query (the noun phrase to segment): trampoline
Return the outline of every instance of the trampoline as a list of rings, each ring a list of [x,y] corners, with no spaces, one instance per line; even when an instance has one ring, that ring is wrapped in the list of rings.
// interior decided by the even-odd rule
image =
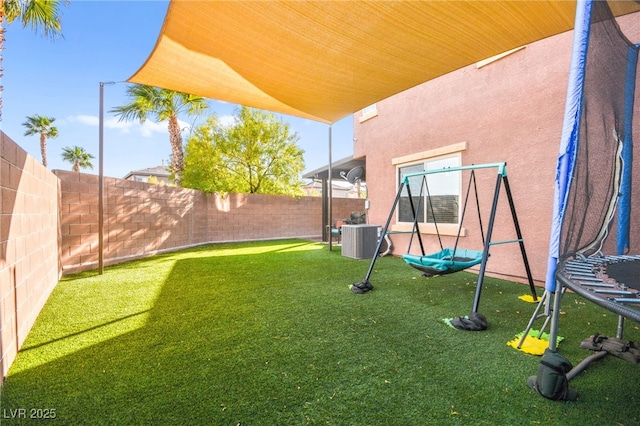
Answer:
[[[569,290],[602,308],[618,315],[618,324],[615,337],[604,337],[608,345],[598,345],[599,333],[587,339],[586,348],[596,351],[567,373],[557,376],[565,385],[593,361],[609,354],[620,356],[616,347],[638,350],[632,342],[623,341],[624,320],[640,323],[640,222],[637,210],[640,205],[640,169],[638,162],[640,155],[640,90],[640,43],[629,39],[621,30],[606,1],[587,0],[577,3],[573,45],[563,127],[557,164],[545,291],[523,335],[527,335],[535,320],[544,318],[543,329],[551,320],[548,352],[557,354],[557,348],[562,296]],[[527,380],[527,384],[545,398],[559,399],[544,385],[553,369],[545,366],[543,357],[536,375]],[[635,355],[626,358],[637,362]]]
[[[579,257],[562,263],[559,268],[556,277],[563,285],[588,300],[610,311],[636,322],[640,322],[640,255],[629,256],[625,255],[611,255],[595,257],[583,258]]]

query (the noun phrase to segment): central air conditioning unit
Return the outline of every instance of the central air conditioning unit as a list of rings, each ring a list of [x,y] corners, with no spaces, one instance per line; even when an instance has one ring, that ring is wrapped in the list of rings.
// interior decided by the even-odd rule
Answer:
[[[356,259],[369,259],[373,257],[377,246],[378,238],[378,225],[363,225],[343,225],[341,229],[342,231],[342,255],[348,257]]]

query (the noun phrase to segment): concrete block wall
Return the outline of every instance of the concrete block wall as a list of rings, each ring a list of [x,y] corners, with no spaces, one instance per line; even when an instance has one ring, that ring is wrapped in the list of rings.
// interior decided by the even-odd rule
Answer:
[[[61,270],[59,254],[60,246],[58,215],[59,183],[58,179],[2,132],[0,132],[0,334],[1,372],[3,378],[16,356],[19,348],[23,343],[42,307],[58,282]]]
[[[305,197],[297,198],[259,194],[205,194],[199,191],[105,177],[103,221],[103,261],[105,266],[131,259],[206,243],[291,238],[320,238],[322,231],[322,200],[318,197]],[[99,247],[98,234],[98,176],[57,170],[53,172],[61,181],[61,261],[64,274],[94,269],[98,266]],[[364,199],[333,199],[333,217],[349,217],[350,213],[364,208]]]
[[[322,231],[322,199],[318,197],[307,197],[295,198],[283,196],[256,194],[230,194],[226,197],[210,196],[208,205],[210,222],[210,232],[215,241],[235,241],[263,239],[287,238],[292,237],[320,239]],[[364,210],[364,199],[334,198],[332,202],[332,212],[334,218],[348,218],[352,212]]]
[[[63,273],[95,269],[98,265],[98,176],[62,171],[50,172],[0,131],[0,372],[4,378],[41,310]],[[198,191],[105,177],[104,194],[104,264],[108,265],[156,253],[212,242],[255,240],[297,237],[318,239],[322,231],[322,200],[317,197],[296,198],[253,194],[207,195]],[[364,209],[364,200],[350,199],[334,199],[334,217],[348,217],[351,212]]]
[[[105,177],[104,188],[103,208],[104,261],[106,265],[156,252],[190,246],[209,241],[207,230],[205,196],[198,191]],[[99,224],[99,213],[98,176],[57,170],[53,171],[61,182],[61,207],[62,263],[64,273],[96,268],[98,264],[99,242],[98,236]]]

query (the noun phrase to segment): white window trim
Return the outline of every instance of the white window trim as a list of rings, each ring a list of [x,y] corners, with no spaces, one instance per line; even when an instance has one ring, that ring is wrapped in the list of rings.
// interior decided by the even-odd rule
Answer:
[[[461,142],[430,150],[391,159],[392,165],[396,166],[396,189],[400,185],[399,179],[398,168],[420,163],[424,163],[430,160],[450,156],[457,154],[461,156],[463,151],[467,149],[467,142]],[[461,237],[466,236],[467,229],[456,224],[437,224],[437,232],[434,224],[421,222],[419,226],[421,234],[437,234],[449,236],[457,236],[459,231]],[[411,232],[414,224],[405,222],[397,222],[398,213],[396,210],[396,223],[391,225],[391,231],[396,232]],[[462,186],[459,193],[462,197]]]
[[[370,119],[377,116],[378,115],[377,108],[377,103],[376,105],[375,103],[363,109],[362,108],[361,115],[359,118],[359,122],[361,123]]]
[[[502,53],[483,60],[476,63],[476,68],[479,69],[483,67],[499,60],[526,48],[526,44],[525,46],[521,46],[511,50]]]
[[[407,166],[413,163],[423,162],[436,157],[442,157],[449,154],[460,153],[466,150],[468,143],[466,142],[462,142],[453,144],[405,156],[391,159],[392,165],[397,166]]]

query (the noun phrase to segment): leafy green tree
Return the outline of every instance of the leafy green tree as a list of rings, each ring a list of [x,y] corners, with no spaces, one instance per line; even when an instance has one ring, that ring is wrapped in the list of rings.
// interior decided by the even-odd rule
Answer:
[[[59,34],[61,29],[60,16],[60,11],[59,7],[61,2],[57,0],[0,0],[0,80],[2,77],[2,53],[4,46],[5,33],[4,22],[11,23],[18,18],[22,22],[23,27],[30,26],[37,32],[39,28],[43,30],[45,36],[53,38]],[[1,121],[2,101],[2,86],[0,86],[0,119]],[[68,0],[63,3],[68,4]]]
[[[40,136],[40,146],[43,166],[47,167],[47,156],[46,152],[47,142],[47,138],[54,138],[58,137],[58,129],[52,125],[55,120],[55,118],[37,115],[25,117],[28,120],[21,124],[27,128],[24,134],[25,136],[36,135],[36,134]]]
[[[208,192],[232,192],[226,174],[226,167],[224,163],[224,156],[220,148],[223,144],[223,139],[222,129],[219,125],[217,117],[214,114],[207,119],[206,123],[196,128],[187,142],[185,149],[185,168],[183,174],[183,186]]]
[[[235,111],[233,126],[220,126],[216,116],[210,117],[206,123],[197,128],[187,143],[183,181],[183,186],[210,192],[220,192],[282,194],[296,196],[304,195],[300,185],[300,175],[304,168],[303,150],[296,145],[299,139],[297,133],[291,133],[289,124],[277,119],[274,114],[245,107]]]
[[[119,116],[121,120],[136,120],[142,123],[152,117],[157,123],[167,121],[172,154],[172,163],[171,167],[176,185],[181,186],[181,180],[184,167],[184,156],[182,136],[178,120],[178,116],[183,113],[196,116],[202,113],[208,106],[204,98],[199,96],[184,93],[166,89],[161,89],[146,85],[134,84],[127,87],[127,95],[131,101],[130,104],[114,108],[111,112]]]
[[[72,171],[79,172],[80,168],[85,169],[93,169],[93,165],[90,160],[95,158],[91,153],[86,152],[84,148],[76,146],[71,147],[67,147],[63,148],[62,153],[62,159],[67,162],[73,164]]]

